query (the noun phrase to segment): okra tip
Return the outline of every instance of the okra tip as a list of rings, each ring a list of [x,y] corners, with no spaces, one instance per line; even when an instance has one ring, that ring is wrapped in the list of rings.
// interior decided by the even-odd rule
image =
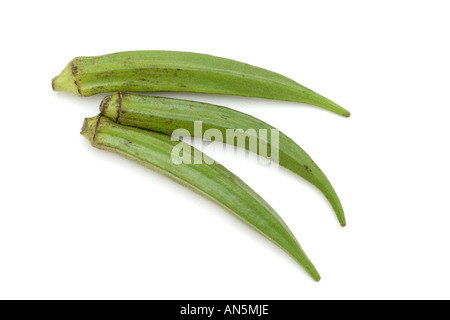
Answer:
[[[317,282],[320,282],[321,278],[321,276],[317,273],[316,275],[312,275],[313,279]]]
[[[347,225],[346,218],[343,211],[342,207],[341,206],[338,208],[335,207],[333,208],[336,213],[336,214],[338,218],[339,224],[340,222],[341,227],[345,227]],[[340,205],[340,203],[338,204]]]
[[[106,96],[102,101],[100,105],[100,112],[104,115],[111,119],[115,119],[117,123],[121,109],[121,103],[123,94],[121,93],[114,93],[114,94]]]
[[[302,266],[311,277],[314,281],[318,282],[322,279],[319,273],[311,261],[306,255],[303,251],[302,249],[299,250],[302,252],[302,256],[299,256],[295,254],[294,255],[295,260]]]
[[[80,134],[90,141],[91,144],[93,144],[96,131],[99,122],[101,118],[101,115],[97,115],[97,116],[89,118],[85,118]]]
[[[351,115],[351,113],[346,109],[335,103],[330,100],[327,99],[329,103],[328,104],[329,110],[344,117],[345,117],[349,118]]]
[[[60,74],[52,79],[52,89],[55,91],[63,91],[72,93],[81,96],[81,92],[77,82],[74,75],[73,64],[71,61],[66,67]]]

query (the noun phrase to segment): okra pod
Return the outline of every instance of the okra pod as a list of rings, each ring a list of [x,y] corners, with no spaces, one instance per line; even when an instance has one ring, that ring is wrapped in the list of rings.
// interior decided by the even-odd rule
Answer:
[[[121,91],[134,92],[154,92],[167,91],[233,95],[299,102],[320,107],[346,117],[350,117],[350,112],[328,99],[292,80],[275,72],[233,60],[199,53],[171,51],[130,51],[90,57],[78,57],[73,59],[62,72],[59,76],[55,77],[52,82],[53,89],[57,91],[68,91],[80,96],[88,96],[100,93]]]
[[[174,148],[185,142],[172,141],[169,136],[163,134],[118,124],[99,114],[98,116],[85,119],[81,134],[88,139],[94,147],[113,152],[141,164],[166,176],[223,206],[249,225],[290,254],[311,276],[314,280],[319,281],[320,277],[316,269],[303,250],[294,236],[280,216],[253,190],[234,174],[218,163],[209,164],[203,163],[199,164],[193,159],[191,164],[174,164],[173,157]],[[186,144],[182,150],[191,150],[190,154],[191,158],[200,157],[205,160],[206,155]]]

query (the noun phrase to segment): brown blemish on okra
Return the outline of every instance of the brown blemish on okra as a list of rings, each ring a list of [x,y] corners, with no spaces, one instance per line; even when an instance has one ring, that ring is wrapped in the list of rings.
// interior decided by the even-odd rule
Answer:
[[[78,67],[74,66],[74,61],[72,61],[71,64],[72,74],[74,79],[74,83],[77,88],[77,90],[80,96],[81,96],[81,90],[79,85],[77,81],[76,72],[78,71]]]
[[[83,124],[80,134],[84,135],[87,131],[88,130],[88,126],[87,119],[85,119],[83,123]]]
[[[99,115],[95,128],[95,130],[93,138],[93,143],[95,143],[95,141],[97,134],[99,125],[101,120],[103,116],[104,115]]]
[[[123,96],[124,96],[122,92],[119,92],[118,105],[118,115],[117,113],[116,123],[119,123],[119,120],[122,113],[122,104]]]
[[[107,107],[109,103],[111,100],[111,96],[106,96],[101,102],[100,106],[100,110],[102,114],[105,114],[107,109]]]
[[[122,103],[123,99],[128,95],[125,93],[118,93],[116,94],[107,96],[102,99],[100,106],[100,110],[102,114],[110,118],[116,122],[119,123],[120,117],[127,112],[122,106]]]

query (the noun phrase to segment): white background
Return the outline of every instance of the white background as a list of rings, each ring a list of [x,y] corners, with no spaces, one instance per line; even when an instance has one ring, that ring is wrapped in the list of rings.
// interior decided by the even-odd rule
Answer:
[[[0,299],[450,299],[449,118],[450,62],[450,5],[444,1],[125,1],[21,1],[1,3],[1,106]],[[322,275],[322,281],[316,284],[287,254],[214,204],[167,179],[118,156],[93,148],[79,133],[84,118],[96,115],[102,95],[85,98],[51,91],[50,81],[76,56],[101,54],[139,49],[192,51],[227,57],[279,72],[322,94],[350,110],[353,115],[347,119],[315,107],[300,104],[246,98],[193,94],[160,94],[226,105],[265,120],[298,142],[321,167],[336,188],[346,211],[348,226],[341,229],[326,199],[311,185],[286,170],[272,170],[253,161],[217,150],[210,154],[254,188],[282,216]]]

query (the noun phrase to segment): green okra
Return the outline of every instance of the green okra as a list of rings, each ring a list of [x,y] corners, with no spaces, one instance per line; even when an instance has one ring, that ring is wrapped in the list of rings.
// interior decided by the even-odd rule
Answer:
[[[339,198],[326,176],[305,151],[291,139],[283,133],[278,131],[278,140],[276,144],[273,143],[270,134],[275,128],[262,121],[244,113],[226,107],[186,100],[122,93],[118,93],[104,97],[101,106],[101,113],[118,123],[129,126],[137,127],[170,135],[177,129],[182,128],[188,131],[190,136],[204,138],[206,131],[212,129],[220,130],[221,135],[214,135],[214,139],[220,141],[236,145],[239,139],[227,139],[227,129],[239,129],[245,140],[245,148],[271,159],[275,151],[279,154],[278,163],[315,185],[326,197],[332,206],[342,227],[346,225],[345,215]],[[254,146],[261,146],[261,142],[267,144],[267,152],[262,153],[260,148],[254,148],[250,143],[250,139],[256,139]],[[201,130],[196,130],[195,121],[202,121]],[[261,129],[265,129],[268,135],[264,136],[257,134]]]
[[[350,112],[328,99],[290,79],[277,73],[261,68],[240,62],[210,55],[187,52],[167,51],[129,51],[91,57],[77,57],[70,62],[60,75],[53,79],[52,86],[55,91],[68,91],[80,96],[88,96],[100,93],[121,91],[134,92],[154,92],[167,91],[233,95],[299,102],[320,107],[346,117],[350,117]]]
[[[99,114],[98,116],[85,119],[81,134],[88,139],[94,147],[116,153],[156,171],[195,191],[221,205],[236,215],[242,220],[279,246],[292,256],[311,276],[316,281],[320,281],[320,275],[280,216],[253,190],[234,174],[218,163],[208,164],[195,164],[195,158],[190,165],[183,163],[176,165],[173,161],[173,148],[185,142],[172,141],[170,137],[163,134],[118,124]],[[191,150],[190,154],[192,158],[200,156],[202,160],[207,156],[187,144],[182,150]]]

